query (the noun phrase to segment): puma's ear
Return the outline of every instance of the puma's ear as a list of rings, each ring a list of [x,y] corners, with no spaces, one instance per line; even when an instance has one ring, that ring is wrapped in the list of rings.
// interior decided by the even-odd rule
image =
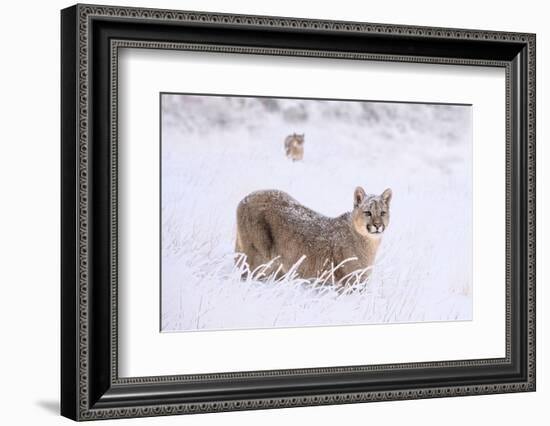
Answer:
[[[366,198],[366,194],[365,190],[361,187],[357,187],[354,192],[354,207],[359,207],[365,199]]]
[[[382,193],[382,198],[387,205],[389,205],[392,197],[392,190],[389,188]]]

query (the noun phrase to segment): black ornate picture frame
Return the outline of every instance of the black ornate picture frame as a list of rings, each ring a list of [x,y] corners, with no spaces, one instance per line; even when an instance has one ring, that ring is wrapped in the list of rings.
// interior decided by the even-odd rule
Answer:
[[[62,234],[61,331],[61,414],[75,420],[84,420],[257,409],[531,391],[535,389],[535,34],[253,16],[85,5],[77,5],[61,11],[62,92],[61,147]],[[117,269],[118,249],[117,123],[118,51],[121,47],[207,51],[278,56],[305,56],[323,58],[503,67],[506,73],[506,230],[506,356],[501,358],[398,364],[342,366],[306,369],[123,378],[118,375]],[[487,171],[492,174],[494,165],[487,164]]]

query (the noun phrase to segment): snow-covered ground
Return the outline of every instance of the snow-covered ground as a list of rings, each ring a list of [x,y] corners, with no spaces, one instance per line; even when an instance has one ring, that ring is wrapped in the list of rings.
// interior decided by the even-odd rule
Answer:
[[[433,321],[470,320],[472,315],[472,231],[471,108],[467,106],[297,100],[177,95],[162,95],[162,276],[161,327],[163,331],[174,331]],[[235,212],[237,204],[247,193],[262,189],[282,189],[305,205],[327,216],[335,216],[352,209],[354,188],[359,184],[369,193],[381,193],[385,188],[392,187],[391,221],[385,233],[372,275],[343,294],[331,285],[309,284],[290,275],[279,281],[241,280],[241,273],[234,264]],[[284,156],[284,138],[292,132],[305,133],[305,153],[303,162],[292,162]]]

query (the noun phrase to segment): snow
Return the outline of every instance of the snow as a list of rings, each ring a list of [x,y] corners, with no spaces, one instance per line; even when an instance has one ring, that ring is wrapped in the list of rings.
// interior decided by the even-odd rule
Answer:
[[[471,107],[440,105],[175,95],[162,96],[162,240],[161,331],[177,331],[436,321],[472,320],[472,168]],[[246,265],[234,263],[236,207],[245,196],[256,190],[277,189],[284,191],[304,205],[325,216],[336,217],[352,209],[354,188],[362,185],[369,194],[380,194],[387,188],[392,188],[391,218],[370,276],[359,270],[345,292],[332,285],[325,275],[311,284],[299,278],[291,271],[279,280],[240,279]],[[293,132],[305,133],[304,160],[293,162],[285,156],[284,139]]]

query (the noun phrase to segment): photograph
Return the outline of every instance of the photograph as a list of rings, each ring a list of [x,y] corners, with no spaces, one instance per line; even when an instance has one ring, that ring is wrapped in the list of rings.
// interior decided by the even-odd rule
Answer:
[[[472,105],[253,96],[226,94],[160,93],[160,132],[161,332],[173,332],[404,323],[472,320],[474,290],[472,286]]]

